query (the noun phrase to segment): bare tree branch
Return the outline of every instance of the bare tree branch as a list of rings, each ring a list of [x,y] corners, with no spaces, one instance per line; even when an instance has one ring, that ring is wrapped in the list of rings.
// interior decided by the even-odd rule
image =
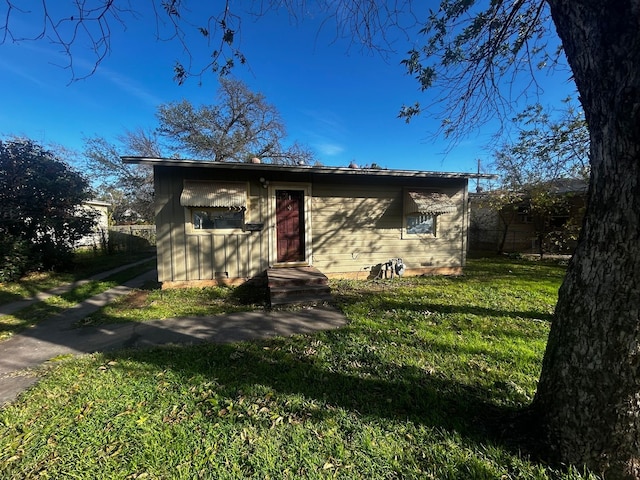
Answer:
[[[42,0],[38,9],[29,10],[19,7],[15,0],[5,0],[5,11],[0,24],[1,39],[0,44],[42,40],[46,39],[53,45],[60,48],[67,61],[63,68],[68,68],[72,73],[72,81],[91,76],[102,62],[111,52],[112,25],[119,24],[124,30],[130,20],[135,20],[139,17],[128,1],[106,0],[78,0],[60,9],[60,5]],[[74,61],[76,48],[88,48],[94,55],[93,67],[86,73],[79,74]],[[21,20],[30,25],[41,25],[35,29],[27,32],[16,31]]]
[[[310,3],[300,0],[270,0],[235,2],[228,0],[204,7],[209,14],[205,16],[191,9],[187,0],[147,0],[147,5],[152,12],[155,25],[155,36],[158,41],[178,43],[185,57],[174,62],[174,80],[180,85],[190,78],[200,79],[208,72],[226,76],[235,66],[246,64],[247,60],[242,50],[241,40],[244,17],[260,17],[271,11],[285,9],[296,22],[310,16],[323,18],[322,29],[333,25],[335,40],[346,39],[363,50],[374,50],[381,53],[393,51],[398,33],[404,34],[406,40],[418,24],[418,17],[413,13],[411,0],[395,0],[391,2],[379,2],[375,0],[339,1],[326,0]],[[142,19],[140,3],[129,0],[77,0],[64,4],[47,0],[42,0],[31,9],[23,8],[17,0],[4,0],[4,8],[0,5],[0,44],[46,39],[61,50],[68,63],[62,67],[70,69],[72,81],[91,76],[110,53],[112,38],[116,28],[134,28],[134,23]],[[84,71],[75,63],[79,53],[87,48],[93,53],[93,65]],[[198,49],[199,37],[210,54],[203,56],[194,54]],[[40,25],[34,30],[22,31],[28,25]]]
[[[297,144],[287,148],[283,143],[286,136],[286,128],[278,110],[261,94],[250,91],[245,84],[229,77],[221,79],[216,104],[194,107],[188,100],[161,105],[158,109],[157,116],[160,122],[159,133],[172,144],[171,147],[177,155],[185,154],[218,161],[231,161],[242,162],[254,157],[269,159],[276,163],[289,163],[308,162],[313,160],[313,153]]]
[[[4,0],[4,10],[0,8],[0,44],[30,41],[46,40],[60,49],[67,61],[62,67],[71,70],[71,81],[90,77],[111,52],[112,36],[116,25],[125,30],[141,18],[139,7],[133,7],[130,0],[79,0],[61,5],[56,2],[41,0],[39,6],[32,9],[22,8],[16,0]],[[187,2],[182,0],[147,0],[154,14],[157,40],[177,42],[181,46],[187,61],[177,61],[174,67],[174,79],[180,84],[190,77],[201,77],[207,70],[223,74],[229,73],[236,63],[244,64],[246,59],[234,41],[240,29],[240,16],[233,13],[227,0],[219,12],[211,15],[203,23],[190,21]],[[201,58],[195,59],[192,53],[194,46],[188,36],[197,31],[206,41],[211,50],[209,61],[199,66]],[[93,53],[93,65],[85,72],[75,64],[78,52],[87,48]],[[26,25],[40,25],[34,30],[24,30]]]
[[[425,26],[421,31],[425,38],[424,46],[408,51],[408,58],[403,61],[408,73],[417,79],[423,90],[431,89],[439,94],[425,106],[417,104],[402,109],[399,116],[408,120],[417,115],[427,114],[441,119],[441,132],[450,137],[459,138],[478,126],[495,119],[508,119],[514,105],[522,95],[533,90],[536,98],[541,89],[536,80],[537,67],[557,62],[559,57],[552,57],[548,51],[550,16],[544,0],[519,0],[515,2],[495,1],[486,9],[475,8],[475,2],[444,2],[438,12],[431,12]]]

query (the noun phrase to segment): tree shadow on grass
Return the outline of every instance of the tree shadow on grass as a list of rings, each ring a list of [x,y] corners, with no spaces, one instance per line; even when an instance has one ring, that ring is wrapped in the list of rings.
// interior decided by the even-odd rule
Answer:
[[[426,297],[421,300],[423,301],[408,303],[402,298],[395,300],[391,298],[387,298],[374,306],[380,311],[401,310],[412,310],[416,312],[423,312],[449,314],[455,314],[472,315],[497,318],[501,317],[505,317],[517,319],[524,319],[539,320],[551,322],[553,318],[552,313],[533,310],[525,311],[518,311],[498,309],[473,305],[455,304],[457,305],[447,305],[431,302],[430,303]],[[344,306],[362,302],[362,295],[357,293],[346,293],[334,293],[335,304]]]
[[[27,305],[22,309],[4,315],[0,315],[0,338],[21,332],[26,329],[46,319],[55,317],[60,315],[67,310],[67,308],[52,305],[48,305],[41,302],[34,302]]]
[[[366,365],[349,356],[336,356],[332,365],[322,365],[305,345],[311,343],[303,340],[299,350],[292,347],[291,340],[277,339],[222,345],[203,345],[186,348],[173,346],[141,350],[124,350],[107,354],[115,360],[124,359],[155,365],[160,369],[170,369],[192,382],[215,381],[219,394],[235,402],[257,385],[269,387],[281,395],[300,395],[318,402],[326,408],[301,415],[316,419],[331,415],[332,408],[341,408],[363,417],[374,417],[417,424],[458,433],[471,441],[482,445],[493,444],[502,446],[513,454],[527,453],[537,458],[536,432],[532,428],[528,408],[502,405],[496,396],[500,394],[499,389],[491,391],[478,386],[464,384],[413,366],[385,362],[371,354]],[[211,412],[207,404],[202,409],[216,422],[218,411]]]
[[[22,300],[24,299],[24,295],[22,295],[6,291],[0,291],[0,306],[10,303]],[[36,292],[34,293],[38,293],[40,292]]]
[[[269,305],[269,291],[267,287],[267,281],[266,272],[258,276],[252,278],[240,285],[233,288],[231,295],[231,298],[238,303],[242,305]]]
[[[371,347],[376,341],[368,342],[356,328],[346,327],[341,329],[312,336],[249,341],[245,343],[208,344],[186,347],[169,346],[140,349],[112,351],[106,355],[115,359],[128,359],[178,373],[186,383],[215,382],[220,394],[234,401],[257,385],[264,385],[283,395],[300,395],[316,401],[325,408],[309,413],[313,416],[331,415],[331,407],[341,408],[360,416],[412,422],[419,425],[455,432],[480,445],[492,444],[499,445],[516,454],[523,451],[536,455],[535,436],[526,422],[529,418],[527,410],[518,406],[525,402],[503,402],[504,389],[459,381],[394,359],[386,360]],[[79,351],[92,352],[124,347],[144,347],[147,339],[164,332],[164,323],[103,326],[97,329],[56,330],[50,323],[27,331],[23,336]],[[228,342],[259,338],[272,331],[278,334],[309,333],[318,328],[317,314],[301,311],[294,314],[302,320],[285,331],[270,327],[268,314],[254,311],[252,321],[242,324],[230,315],[208,324],[206,319],[190,319],[192,330],[186,329],[183,318],[178,329],[161,340],[184,344],[199,343],[219,332]],[[202,404],[203,413],[216,422],[218,412],[212,411],[210,405]],[[280,319],[285,313],[271,313],[273,319]],[[413,337],[405,338],[406,346],[412,346]],[[421,310],[425,304],[410,306]],[[395,347],[401,352],[403,344]]]

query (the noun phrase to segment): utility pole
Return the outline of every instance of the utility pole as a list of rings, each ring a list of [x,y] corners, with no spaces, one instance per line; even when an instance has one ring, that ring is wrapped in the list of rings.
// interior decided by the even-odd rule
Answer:
[[[477,168],[476,187],[476,193],[480,193],[482,192],[482,188],[480,185],[480,178],[481,164],[481,160],[479,159],[477,159]]]

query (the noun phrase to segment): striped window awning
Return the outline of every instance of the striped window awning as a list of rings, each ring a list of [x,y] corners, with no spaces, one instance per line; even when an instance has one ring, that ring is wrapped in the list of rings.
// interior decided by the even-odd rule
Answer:
[[[211,207],[234,208],[246,208],[247,201],[246,188],[246,184],[240,183],[229,183],[185,180],[183,190],[180,199],[180,205],[188,207]]]
[[[409,191],[407,194],[406,214],[417,213],[431,215],[437,215],[449,213],[455,213],[457,209],[455,205],[447,195],[442,193],[431,193],[425,192]]]

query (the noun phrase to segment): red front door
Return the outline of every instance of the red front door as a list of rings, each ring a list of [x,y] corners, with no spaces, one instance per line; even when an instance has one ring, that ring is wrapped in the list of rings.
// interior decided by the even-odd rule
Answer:
[[[304,249],[304,192],[296,190],[276,190],[276,210],[277,262],[300,262],[305,260]]]

